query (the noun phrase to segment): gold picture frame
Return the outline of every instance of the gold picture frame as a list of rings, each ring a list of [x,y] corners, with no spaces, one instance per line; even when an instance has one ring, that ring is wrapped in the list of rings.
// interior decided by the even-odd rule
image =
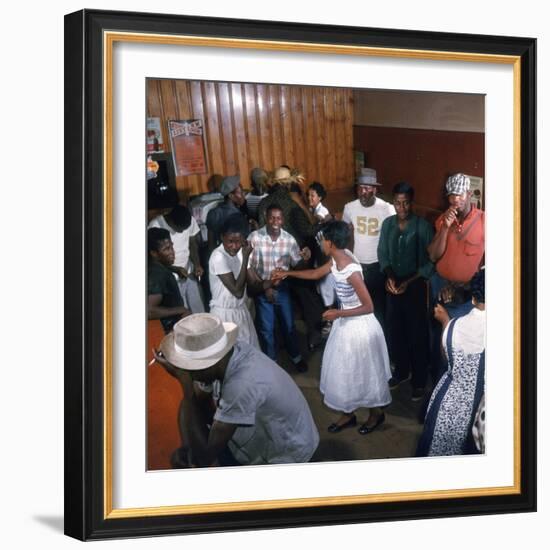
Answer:
[[[535,342],[536,310],[535,281],[534,156],[535,152],[534,41],[529,39],[381,30],[146,14],[85,11],[66,16],[66,91],[66,233],[72,237],[66,241],[67,265],[79,265],[78,273],[71,273],[66,290],[67,315],[66,382],[66,457],[65,533],[82,540],[146,535],[336,523],[535,510]],[[316,497],[120,508],[113,505],[113,381],[114,285],[113,279],[114,153],[114,48],[119,44],[184,46],[315,54],[510,65],[513,71],[514,306],[514,390],[513,483],[505,486],[423,491],[395,491],[379,494]]]

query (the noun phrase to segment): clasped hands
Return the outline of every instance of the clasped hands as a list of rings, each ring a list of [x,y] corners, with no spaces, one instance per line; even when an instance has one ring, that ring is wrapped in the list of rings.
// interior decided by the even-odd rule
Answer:
[[[394,278],[388,277],[385,284],[386,291],[394,295],[399,295],[404,293],[407,289],[408,285],[408,281],[404,281],[398,286]]]

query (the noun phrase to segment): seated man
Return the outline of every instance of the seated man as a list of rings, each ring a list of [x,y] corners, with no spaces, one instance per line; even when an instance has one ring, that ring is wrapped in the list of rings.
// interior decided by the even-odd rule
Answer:
[[[191,454],[190,463],[199,466],[209,466],[215,463],[241,465],[309,462],[318,445],[319,436],[308,405],[299,388],[285,371],[256,348],[238,340],[238,326],[232,323],[223,323],[212,314],[198,314],[187,317],[175,325],[173,332],[165,337],[154,357],[181,384],[185,397],[182,401],[180,412],[180,429]],[[217,381],[221,384],[222,391],[209,430],[199,400],[195,398],[195,382],[210,384]]]
[[[197,279],[203,275],[204,271],[200,263],[198,248],[198,237],[200,229],[187,207],[177,204],[168,214],[154,218],[149,224],[149,228],[157,227],[169,231],[175,254],[174,265],[170,268],[178,276],[177,283],[185,305],[194,313],[199,313],[205,311],[200,289]]]
[[[271,359],[276,360],[275,334],[275,315],[278,319],[281,331],[285,341],[286,349],[298,371],[304,373],[307,369],[307,365],[303,360],[298,347],[294,322],[294,314],[287,281],[275,282],[271,281],[271,273],[276,269],[288,270],[291,265],[295,266],[304,259],[308,261],[312,254],[307,247],[300,251],[294,237],[282,229],[284,222],[284,216],[281,207],[276,204],[271,204],[266,211],[266,226],[250,234],[249,241],[253,248],[250,260],[249,273],[251,281],[255,281],[261,290],[256,299],[256,309],[258,329],[262,349]]]
[[[172,268],[175,256],[173,245],[168,231],[160,228],[150,228],[148,232],[148,252],[149,256],[147,281],[148,291],[148,319],[160,319],[166,333],[170,332],[174,324],[182,317],[191,314],[184,304]]]

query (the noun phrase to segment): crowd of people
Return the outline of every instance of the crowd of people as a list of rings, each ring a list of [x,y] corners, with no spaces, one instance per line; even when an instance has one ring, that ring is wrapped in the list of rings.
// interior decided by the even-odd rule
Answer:
[[[410,380],[413,400],[427,403],[423,432],[418,443],[417,456],[453,455],[484,451],[484,359],[485,341],[484,212],[472,204],[469,177],[456,173],[444,183],[448,206],[433,225],[413,212],[415,189],[405,181],[395,184],[391,203],[376,196],[380,186],[375,169],[364,168],[354,183],[356,199],[346,204],[340,221],[323,204],[328,192],[319,181],[306,187],[303,175],[287,166],[280,166],[271,173],[257,167],[251,172],[252,192],[245,194],[238,175],[224,178],[219,189],[224,201],[208,213],[208,263],[201,266],[199,227],[185,206],[179,205],[148,223],[148,318],[161,320],[166,335],[154,357],[181,384],[184,394],[178,415],[183,444],[172,457],[175,467],[300,462],[312,460],[319,442],[318,428],[305,398],[292,377],[279,364],[285,352],[295,372],[304,373],[309,368],[296,334],[295,313],[300,313],[306,327],[308,352],[324,345],[319,386],[325,404],[339,414],[326,429],[333,434],[358,425],[357,409],[369,410],[357,429],[364,436],[377,429],[386,419],[384,410],[392,402],[392,390]]]

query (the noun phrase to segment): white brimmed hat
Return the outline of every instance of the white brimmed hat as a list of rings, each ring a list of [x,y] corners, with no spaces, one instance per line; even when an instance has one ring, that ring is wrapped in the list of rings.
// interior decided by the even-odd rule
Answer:
[[[168,361],[175,366],[187,370],[202,370],[212,366],[225,356],[234,345],[238,334],[238,326],[233,323],[224,323],[217,317],[208,313],[198,313],[185,317],[175,324],[171,333],[165,336],[160,345],[160,349]]]

